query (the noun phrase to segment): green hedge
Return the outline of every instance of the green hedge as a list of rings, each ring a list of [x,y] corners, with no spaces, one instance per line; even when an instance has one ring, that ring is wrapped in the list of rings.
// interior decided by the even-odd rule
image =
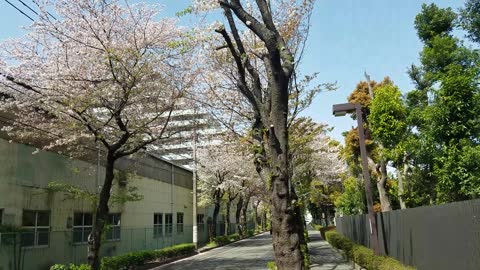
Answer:
[[[319,230],[322,237],[322,239],[326,239],[326,237],[325,233],[329,231],[335,230],[337,228],[334,226],[328,226],[326,227],[320,227],[320,229]]]
[[[196,250],[194,244],[181,244],[170,247],[165,248],[158,250],[145,251],[133,252],[117,256],[111,257],[104,257],[101,262],[101,270],[112,270],[127,269],[132,266],[136,266],[143,265],[150,261],[157,260],[161,261],[180,256],[191,254]]]
[[[330,231],[325,232],[326,239],[333,247],[344,250],[348,258],[352,258],[353,242],[347,238],[340,234],[334,230]]]
[[[320,231],[320,229],[323,227],[321,225],[317,224],[311,223],[312,226],[315,230]]]
[[[117,256],[102,258],[100,269],[103,270],[115,270],[128,269],[133,266],[139,266],[155,260],[163,261],[180,256],[192,254],[195,250],[194,244],[182,244],[157,250],[152,250],[133,252]],[[56,264],[51,267],[50,270],[90,270],[91,268],[87,265],[81,265],[77,266],[72,264],[66,265]]]
[[[213,241],[218,245],[223,245],[227,244],[231,242],[229,236],[227,235],[223,235],[221,236],[215,237]]]
[[[233,241],[237,241],[241,239],[241,238],[239,234],[231,234],[233,235],[229,235],[230,240]]]
[[[373,250],[361,245],[357,245],[350,240],[334,230],[325,232],[326,239],[333,247],[344,250],[347,256],[361,266],[368,270],[414,270],[415,268],[408,266],[403,265],[402,263],[390,257],[384,256],[380,256],[374,255]]]
[[[68,265],[56,264],[52,266],[51,265],[50,270],[91,270],[91,268],[89,265],[85,264],[78,265],[70,264]]]
[[[213,241],[216,245],[221,246],[221,245],[225,245],[234,241],[237,241],[241,239],[241,236],[238,234],[233,234],[229,235],[225,235],[219,236],[213,239]]]

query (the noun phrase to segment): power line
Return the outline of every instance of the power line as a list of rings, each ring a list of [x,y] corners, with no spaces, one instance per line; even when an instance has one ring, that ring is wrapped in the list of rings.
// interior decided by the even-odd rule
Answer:
[[[34,19],[32,18],[16,6],[9,1],[7,0],[3,0],[13,7],[22,14],[26,17],[32,21],[34,21]]]
[[[33,9],[28,5],[21,0],[17,0],[31,11],[38,16],[39,14]]]
[[[38,1],[34,0],[31,1],[39,8],[40,8],[40,4],[39,6]],[[51,14],[51,13],[47,11],[47,14],[54,19],[57,20],[56,17]]]

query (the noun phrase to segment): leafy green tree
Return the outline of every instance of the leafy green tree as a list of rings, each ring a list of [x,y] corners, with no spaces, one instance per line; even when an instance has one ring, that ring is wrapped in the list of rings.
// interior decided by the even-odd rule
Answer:
[[[365,124],[366,136],[365,141],[367,148],[369,165],[371,172],[372,180],[376,180],[378,195],[382,211],[388,211],[392,210],[391,202],[386,189],[386,185],[388,177],[387,172],[387,166],[388,160],[383,153],[384,148],[380,141],[376,141],[371,137],[371,133],[369,120],[372,101],[375,97],[375,93],[377,89],[386,85],[392,84],[392,82],[389,78],[385,78],[382,82],[378,83],[374,81],[371,81],[367,74],[367,81],[360,81],[348,99],[349,103],[358,103],[362,105],[362,116],[354,115],[352,116],[353,118],[362,117]],[[360,156],[358,132],[355,128],[346,134],[345,141],[345,151],[343,151],[345,157],[348,157],[347,161],[354,175],[359,175],[361,171],[360,162]]]
[[[370,107],[370,113],[369,117],[370,129],[372,132],[372,137],[376,140],[382,143],[383,146],[389,149],[394,148],[402,139],[407,129],[406,118],[407,112],[402,100],[400,90],[395,86],[391,84],[386,84],[386,85],[376,88],[375,95]]]
[[[343,193],[337,197],[334,203],[336,208],[339,213],[346,215],[355,215],[360,214],[365,212],[365,206],[362,189],[363,191],[362,183],[357,178],[353,177],[348,177],[343,183],[344,189]]]
[[[418,36],[423,42],[427,43],[431,42],[434,38],[438,36],[449,35],[454,28],[455,24],[454,22],[457,17],[456,13],[450,8],[442,9],[432,3],[431,5],[423,4],[421,13],[416,16],[415,21],[415,27],[417,31]]]
[[[379,150],[380,159],[383,159],[386,164],[390,161],[395,161],[397,172],[398,185],[397,193],[389,196],[391,198],[398,196],[401,208],[406,207],[402,197],[404,192],[404,179],[406,179],[402,167],[405,162],[403,158],[405,152],[401,143],[407,133],[407,126],[406,119],[407,113],[406,108],[403,103],[400,90],[392,84],[386,84],[375,89],[375,97],[372,101],[370,107],[370,114],[368,118],[370,125],[371,134],[373,139],[378,142],[381,146]]]
[[[464,8],[460,10],[460,24],[464,30],[466,30],[468,34],[467,37],[475,42],[480,42],[480,0],[466,0]]]
[[[293,121],[289,129],[290,143],[291,176],[293,184],[299,198],[298,203],[303,213],[308,208],[312,214],[316,214],[317,209],[325,212],[324,206],[333,204],[333,200],[329,197],[340,185],[340,175],[344,173],[346,167],[344,162],[339,156],[340,147],[339,143],[327,136],[328,126],[314,122],[311,118],[305,117],[299,117]]]
[[[479,95],[479,57],[478,52],[467,47],[457,38],[452,34],[457,16],[451,8],[441,9],[434,4],[423,5],[421,13],[416,16],[415,25],[419,37],[425,45],[420,55],[421,66],[413,66],[408,73],[418,88],[408,93],[406,102],[409,114],[407,120],[410,129],[416,131],[404,145],[409,149],[409,162],[413,168],[410,173],[412,182],[411,192],[419,197],[410,196],[409,201],[415,204],[420,203],[442,203],[479,197],[477,180],[479,175],[475,167],[480,131],[478,117],[480,112]],[[472,10],[467,4],[467,9]]]

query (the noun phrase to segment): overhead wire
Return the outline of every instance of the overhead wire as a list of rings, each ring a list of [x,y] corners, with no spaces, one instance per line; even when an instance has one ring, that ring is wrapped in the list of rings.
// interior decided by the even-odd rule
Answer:
[[[39,8],[40,8],[40,4],[39,6],[38,1],[34,0],[31,1]],[[54,19],[57,20],[57,18],[51,14],[51,13],[47,11],[47,14]]]
[[[38,12],[37,12],[24,2],[21,0],[17,0],[31,11],[38,16],[39,15]]]
[[[3,0],[13,7],[19,12],[26,17],[32,21],[34,21],[34,19],[27,14],[22,10],[8,0]]]
[[[60,135],[41,129],[37,127],[20,122],[13,119],[8,118],[4,116],[0,116],[0,118],[6,119],[8,121],[12,121],[13,123],[17,123],[22,125],[42,132],[46,134],[49,134],[49,136],[54,136],[57,138],[62,138]],[[14,8],[23,15],[32,21],[36,21],[35,20],[18,7],[14,4],[12,3],[8,0],[3,0],[6,2]],[[36,11],[23,1],[22,0],[18,0],[21,4],[27,8],[32,12],[38,16],[39,16],[38,12]],[[4,83],[1,84],[12,89],[13,90],[22,94],[26,94],[19,90],[8,85]],[[82,146],[85,149],[91,150],[95,150],[96,151],[98,149]],[[47,11],[47,14],[56,20],[56,17],[51,14],[51,13]],[[33,3],[37,5],[38,8],[40,6],[39,5],[36,0],[32,0]],[[6,120],[0,120],[0,122],[1,122],[5,124],[12,124],[4,121]],[[184,154],[177,154],[180,156],[185,158],[189,158],[184,156]],[[30,89],[26,88],[28,90],[33,90],[34,89]]]

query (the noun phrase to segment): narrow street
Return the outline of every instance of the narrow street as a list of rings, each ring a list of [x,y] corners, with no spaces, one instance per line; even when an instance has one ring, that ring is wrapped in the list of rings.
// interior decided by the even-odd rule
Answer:
[[[273,261],[273,252],[271,235],[267,232],[260,235],[208,251],[204,253],[152,269],[150,270],[173,270],[177,269],[186,270],[238,270],[242,269],[257,270],[266,270],[268,261]],[[309,233],[312,240],[309,245],[312,263],[312,270],[348,270],[353,269],[350,264],[345,262],[341,255],[337,252],[325,241],[321,240],[318,232],[310,231]]]
[[[259,235],[208,251],[195,256],[191,257],[159,267],[152,269],[153,270],[171,270],[175,269],[188,270],[195,270],[199,269],[212,270],[234,270],[241,269],[262,270],[267,269],[267,264],[269,261],[273,261],[273,252],[271,236],[267,232]]]

